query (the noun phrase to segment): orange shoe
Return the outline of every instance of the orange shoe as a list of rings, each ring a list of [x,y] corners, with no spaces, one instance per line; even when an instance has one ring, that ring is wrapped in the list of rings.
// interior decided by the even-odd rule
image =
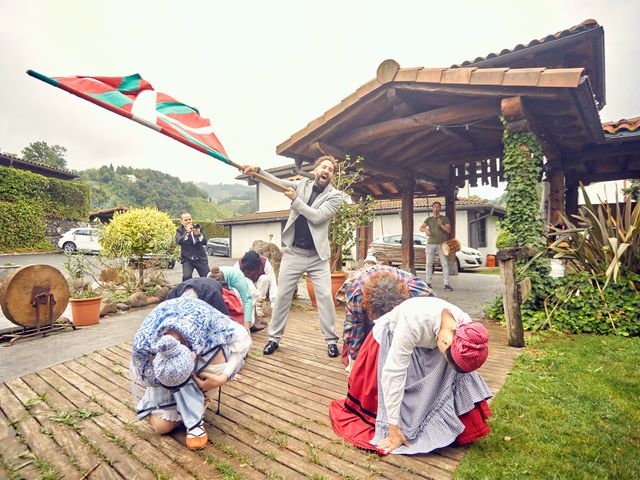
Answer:
[[[199,450],[205,448],[208,442],[208,435],[206,431],[203,427],[202,421],[200,424],[187,432],[186,439],[186,445],[189,449],[194,450]]]

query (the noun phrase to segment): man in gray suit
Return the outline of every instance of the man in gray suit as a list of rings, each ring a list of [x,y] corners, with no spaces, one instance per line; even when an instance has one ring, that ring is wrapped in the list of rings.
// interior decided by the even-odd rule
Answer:
[[[322,156],[316,160],[313,172],[315,178],[295,181],[287,181],[280,179],[257,167],[243,166],[243,173],[248,175],[255,172],[271,179],[288,188],[284,193],[292,202],[290,215],[282,233],[282,238],[285,248],[280,268],[278,297],[273,307],[272,318],[269,328],[269,339],[262,352],[268,356],[276,350],[284,332],[291,304],[293,293],[302,275],[306,272],[311,279],[316,295],[321,328],[327,343],[329,357],[336,357],[340,354],[337,345],[338,337],[335,332],[335,309],[331,291],[330,261],[330,250],[328,236],[328,229],[331,218],[335,215],[345,199],[344,194],[330,185],[331,180],[337,168],[337,161],[331,156]]]

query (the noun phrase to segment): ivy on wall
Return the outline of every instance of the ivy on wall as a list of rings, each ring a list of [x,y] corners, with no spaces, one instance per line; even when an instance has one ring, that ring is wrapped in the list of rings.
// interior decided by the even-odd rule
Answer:
[[[31,172],[8,167],[0,167],[0,236],[0,250],[5,250],[27,248],[42,248],[46,242],[44,236],[47,217],[55,217],[83,221],[88,221],[89,205],[89,186],[83,182],[71,181],[50,178]]]
[[[496,244],[497,248],[516,247],[529,247],[540,251],[545,245],[545,227],[540,214],[541,197],[539,187],[542,176],[543,155],[541,145],[533,132],[510,133],[504,121],[502,166],[507,183],[506,192],[506,215],[500,223],[500,231]],[[527,323],[526,319],[545,306],[541,302],[546,296],[546,292],[553,280],[549,277],[550,268],[548,260],[544,258],[538,258],[519,277],[527,276],[531,279],[532,292],[529,298],[522,306],[523,325]],[[496,298],[487,313],[493,318],[503,318],[502,296]],[[516,267],[519,271],[529,260],[521,259],[516,261]]]

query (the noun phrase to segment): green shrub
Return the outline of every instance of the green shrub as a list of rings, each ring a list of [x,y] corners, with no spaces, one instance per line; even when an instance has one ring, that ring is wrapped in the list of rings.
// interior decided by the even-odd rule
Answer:
[[[547,329],[575,333],[614,334],[625,336],[640,336],[640,321],[638,317],[640,310],[640,295],[638,289],[640,285],[640,276],[633,274],[627,274],[616,284],[603,288],[605,277],[594,278],[589,272],[572,272],[557,281],[556,286],[545,299],[545,309],[528,316],[522,326],[529,330]]]
[[[80,182],[61,180],[47,177],[31,172],[9,167],[0,167],[0,232],[0,250],[42,248],[46,245],[44,235],[47,218],[51,217],[85,221],[88,220],[89,202],[89,190],[87,184]]]
[[[132,256],[139,258],[148,253],[163,255],[175,255],[177,251],[177,246],[175,242],[175,226],[168,215],[154,208],[131,209],[123,213],[116,213],[113,219],[104,229],[100,242],[103,249],[101,254],[110,259],[123,259],[127,260]],[[144,274],[145,262],[137,262],[139,275],[138,280],[138,286],[142,285]]]

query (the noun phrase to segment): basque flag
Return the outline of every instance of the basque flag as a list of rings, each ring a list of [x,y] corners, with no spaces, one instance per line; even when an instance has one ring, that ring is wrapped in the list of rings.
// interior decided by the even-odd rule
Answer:
[[[32,70],[27,70],[29,75],[93,103],[144,125],[228,164],[234,164],[229,159],[223,147],[214,133],[209,120],[200,116],[198,110],[176,100],[171,96],[155,91],[150,83],[137,74],[121,77],[97,77],[83,76],[61,77],[48,77]]]

